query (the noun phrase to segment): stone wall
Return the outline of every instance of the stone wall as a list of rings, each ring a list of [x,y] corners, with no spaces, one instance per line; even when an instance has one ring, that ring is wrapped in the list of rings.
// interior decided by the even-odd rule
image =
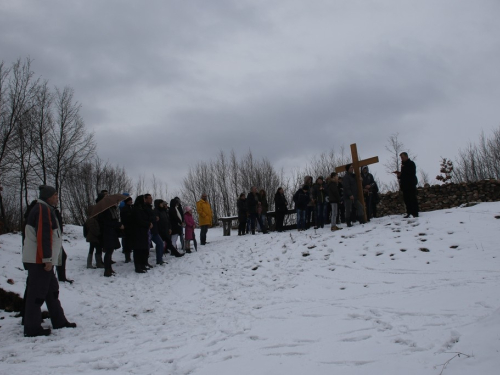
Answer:
[[[489,202],[500,201],[500,180],[486,180],[478,182],[453,184],[455,183],[439,185],[428,186],[418,189],[418,199],[421,212],[450,208],[473,202]],[[395,214],[402,214],[406,212],[402,194],[401,192],[389,192],[384,194],[380,194],[380,202],[377,206],[377,217]]]

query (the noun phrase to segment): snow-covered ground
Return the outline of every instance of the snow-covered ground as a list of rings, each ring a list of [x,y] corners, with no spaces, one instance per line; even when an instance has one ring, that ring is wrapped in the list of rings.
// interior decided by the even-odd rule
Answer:
[[[482,374],[500,374],[500,203],[483,203],[476,206],[424,213],[417,220],[394,216],[375,219],[369,223],[333,233],[326,229],[278,233],[223,237],[221,228],[208,231],[209,244],[182,258],[168,257],[168,265],[156,267],[144,275],[134,273],[132,264],[124,264],[121,252],[115,253],[117,277],[104,278],[102,270],[86,269],[87,246],[80,227],[65,226],[65,248],[68,254],[68,276],[76,280],[73,285],[61,284],[60,297],[68,319],[77,323],[78,328],[53,331],[50,337],[24,338],[20,320],[11,313],[0,312],[0,374],[7,374],[238,374],[316,374]],[[21,263],[20,235],[0,236],[0,287],[23,295],[26,275]]]

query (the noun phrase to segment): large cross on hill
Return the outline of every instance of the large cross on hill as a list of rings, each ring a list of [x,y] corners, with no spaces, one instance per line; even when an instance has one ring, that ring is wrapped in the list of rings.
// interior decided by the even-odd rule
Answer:
[[[357,144],[350,144],[352,159],[352,164],[354,168],[355,173],[358,187],[358,199],[361,203],[364,210],[364,217],[365,223],[367,220],[366,208],[365,206],[363,190],[361,174],[361,168],[368,165],[378,163],[379,161],[378,156],[377,156],[362,160],[359,160],[357,149]],[[335,171],[338,173],[345,172],[345,165],[343,166],[336,167]]]

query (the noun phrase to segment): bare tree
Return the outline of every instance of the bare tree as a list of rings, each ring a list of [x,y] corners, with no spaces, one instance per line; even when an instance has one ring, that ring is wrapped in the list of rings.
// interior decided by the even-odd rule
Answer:
[[[14,169],[16,163],[12,151],[17,145],[18,127],[23,117],[25,117],[35,103],[34,98],[38,89],[38,80],[34,78],[34,73],[31,69],[31,60],[28,58],[23,64],[20,58],[14,63],[10,69],[5,69],[3,61],[0,65],[0,174],[3,175],[10,170]]]
[[[459,150],[459,154],[454,164],[453,182],[470,182],[493,178],[494,179],[500,179],[500,167],[498,162],[500,155],[500,127],[494,131],[490,138],[487,138],[483,132],[481,133],[478,144],[471,143],[464,149]]]
[[[94,155],[95,149],[95,145],[93,134],[86,131],[84,123],[79,113],[81,105],[73,101],[74,90],[66,86],[62,91],[56,88],[55,107],[55,125],[49,135],[49,143],[50,161],[48,167],[56,189],[59,193],[61,208],[63,204],[63,185],[68,174],[73,169],[77,168]]]

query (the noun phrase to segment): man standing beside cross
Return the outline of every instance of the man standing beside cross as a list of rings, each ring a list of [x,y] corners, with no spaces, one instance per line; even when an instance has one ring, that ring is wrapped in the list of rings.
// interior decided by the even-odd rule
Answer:
[[[363,219],[361,222],[363,223],[367,221],[361,176],[360,175],[361,167],[379,162],[379,160],[377,156],[362,160],[359,160],[356,144],[351,144],[352,163],[342,166],[337,167],[335,171],[338,173],[347,171],[346,175],[343,180],[344,190],[344,201],[346,213],[346,221],[348,227],[352,226],[351,221],[351,215],[352,205],[356,208],[358,217]],[[346,188],[349,183],[348,180],[352,183]]]

